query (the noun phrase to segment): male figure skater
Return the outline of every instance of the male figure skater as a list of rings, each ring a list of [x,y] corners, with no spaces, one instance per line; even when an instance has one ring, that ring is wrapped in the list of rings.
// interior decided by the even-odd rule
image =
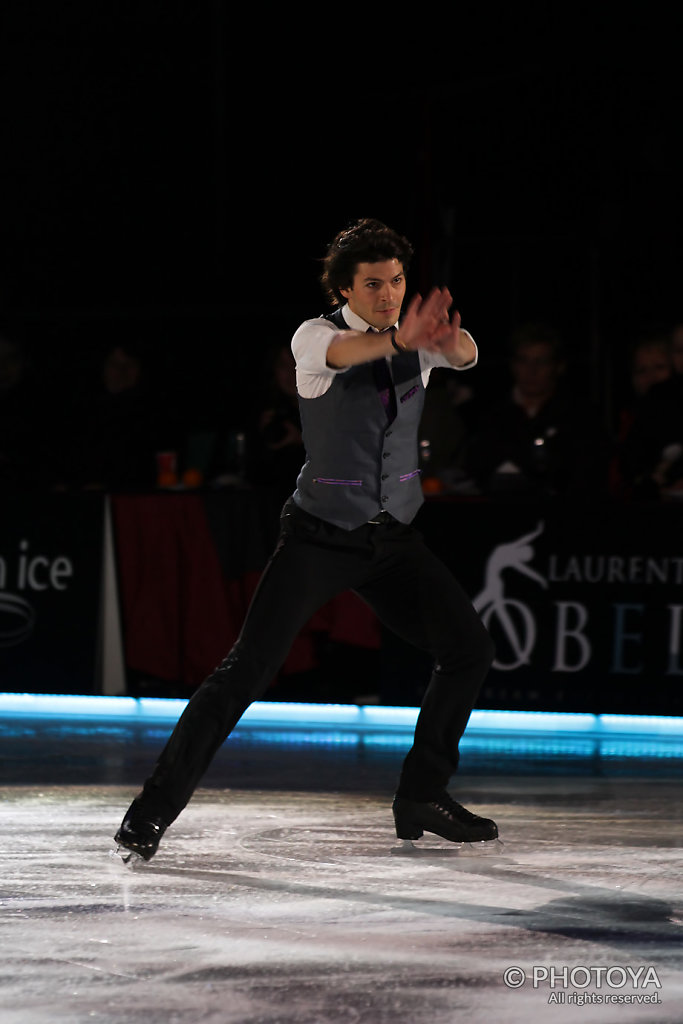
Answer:
[[[326,252],[322,282],[336,309],[331,314],[303,323],[292,340],[306,457],[292,496],[284,505],[277,547],[260,580],[240,634],[231,651],[191,697],[153,771],[126,814],[114,840],[128,853],[151,859],[162,835],[184,808],[217,751],[251,702],[262,696],[284,660],[296,635],[317,609],[341,591],[354,589],[390,630],[434,656],[434,668],[416,724],[414,742],[403,763],[392,807],[399,839],[419,839],[426,830],[454,842],[496,839],[497,824],[467,811],[445,789],[458,764],[458,745],[481,685],[493,659],[493,643],[463,590],[410,524],[423,501],[418,465],[417,435],[430,368],[443,365],[460,370],[476,365],[477,349],[456,312],[449,316],[452,299],[447,290],[434,289],[425,300],[415,295],[399,324],[412,248],[406,239],[376,220],[365,219],[338,234]],[[454,531],[453,544],[467,542]]]

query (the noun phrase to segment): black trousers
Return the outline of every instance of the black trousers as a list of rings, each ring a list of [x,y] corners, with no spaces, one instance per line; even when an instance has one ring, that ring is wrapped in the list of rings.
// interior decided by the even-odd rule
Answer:
[[[317,609],[340,592],[351,589],[364,599],[384,624],[403,639],[434,656],[434,668],[416,723],[414,742],[403,763],[397,793],[410,799],[428,801],[447,785],[458,764],[458,746],[472,708],[494,656],[493,644],[466,594],[444,564],[426,546],[418,530],[393,520],[346,531],[303,512],[290,498],[282,511],[280,539],[255,592],[240,634],[230,653],[193,694],[137,800],[143,809],[171,823],[184,808],[214,756],[251,702],[261,697],[284,661],[295,637]]]

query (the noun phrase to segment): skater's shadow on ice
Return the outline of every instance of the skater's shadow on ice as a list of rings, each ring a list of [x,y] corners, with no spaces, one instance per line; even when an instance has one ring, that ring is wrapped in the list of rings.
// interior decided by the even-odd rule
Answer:
[[[680,945],[683,941],[683,921],[678,918],[675,908],[666,901],[649,897],[615,893],[608,897],[583,895],[555,900],[537,909],[533,918],[524,925],[532,931],[550,933],[568,938],[586,940],[620,946],[647,945],[665,946]]]
[[[503,905],[506,894],[504,886],[498,893],[502,905],[472,903],[417,894],[403,896],[371,889],[310,883],[238,871],[190,869],[145,865],[142,875],[167,875],[211,881],[254,889],[315,898],[343,900],[390,908],[400,912],[417,912],[443,918],[457,918],[488,923],[604,944],[617,949],[642,945],[648,947],[648,955],[680,945],[683,938],[683,923],[674,907],[664,900],[608,890],[572,884],[575,895],[563,897],[538,906],[519,909]],[[472,857],[469,862],[458,859],[464,869],[488,876],[490,885],[488,891],[494,893],[495,882],[538,885],[540,879],[513,872],[494,860],[488,865]],[[425,858],[449,851],[425,850],[420,853]],[[555,880],[555,887],[570,887],[565,881]],[[553,888],[553,879],[544,879],[545,886]]]

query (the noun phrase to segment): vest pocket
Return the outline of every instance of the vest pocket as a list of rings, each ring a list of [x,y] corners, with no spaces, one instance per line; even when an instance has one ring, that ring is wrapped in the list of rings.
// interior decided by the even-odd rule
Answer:
[[[343,479],[333,478],[315,477],[317,478],[313,478],[313,483],[317,483],[326,485],[351,486],[362,486],[362,480]]]

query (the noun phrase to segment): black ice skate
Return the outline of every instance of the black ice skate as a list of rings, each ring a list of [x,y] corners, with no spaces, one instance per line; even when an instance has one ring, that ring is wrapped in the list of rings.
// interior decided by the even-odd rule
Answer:
[[[137,856],[146,861],[151,860],[157,850],[159,842],[167,828],[166,824],[160,817],[148,816],[141,812],[134,802],[124,818],[122,823],[114,838],[118,846],[117,852],[123,857],[124,863],[129,863],[133,857]]]
[[[395,796],[392,809],[395,821],[397,837],[402,840],[415,840],[421,838],[425,830],[453,842],[475,842],[492,840],[498,838],[498,829],[495,821],[475,815],[455,801],[445,791],[432,801],[422,803]]]

